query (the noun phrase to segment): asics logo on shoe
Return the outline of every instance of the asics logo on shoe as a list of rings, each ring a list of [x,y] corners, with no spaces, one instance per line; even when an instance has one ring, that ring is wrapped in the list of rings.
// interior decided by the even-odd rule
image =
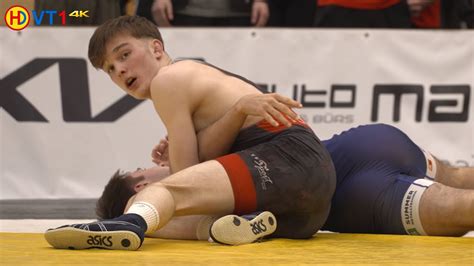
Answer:
[[[111,247],[113,244],[111,238],[112,240],[112,236],[101,236],[97,235],[95,236],[89,235],[88,237],[87,244],[91,245],[92,246],[102,246]]]
[[[250,224],[250,225],[252,228],[252,232],[256,235],[257,235],[263,232],[267,231],[267,227],[266,226],[263,222],[263,219],[260,219],[260,220]]]

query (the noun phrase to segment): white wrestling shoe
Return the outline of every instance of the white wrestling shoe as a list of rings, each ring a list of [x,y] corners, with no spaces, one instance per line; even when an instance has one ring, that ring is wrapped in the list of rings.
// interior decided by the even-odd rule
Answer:
[[[253,243],[262,239],[262,238],[271,234],[277,229],[277,221],[274,215],[268,211],[243,216],[231,215],[225,216],[217,220],[211,225],[210,232],[210,236],[213,241],[218,243],[230,245],[237,245]]]

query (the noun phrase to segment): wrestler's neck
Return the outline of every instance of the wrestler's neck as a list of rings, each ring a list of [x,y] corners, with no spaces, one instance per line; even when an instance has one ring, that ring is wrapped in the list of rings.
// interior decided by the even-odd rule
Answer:
[[[163,52],[163,55],[158,59],[159,69],[162,69],[160,68],[165,67],[171,65],[173,62],[172,58],[165,52]]]

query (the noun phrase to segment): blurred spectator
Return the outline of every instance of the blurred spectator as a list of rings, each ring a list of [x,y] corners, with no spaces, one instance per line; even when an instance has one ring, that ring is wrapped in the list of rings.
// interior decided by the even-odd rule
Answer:
[[[411,28],[411,18],[408,3],[404,0],[360,0],[356,1],[352,0],[318,0],[318,5],[315,17],[314,26],[319,27],[331,27],[354,28]]]
[[[138,3],[140,0],[119,0],[120,12],[123,15],[128,15],[132,16],[136,14],[136,11]]]
[[[267,26],[274,27],[312,27],[314,21],[314,17],[316,9],[317,1],[315,0],[294,0],[290,1],[286,0],[269,0],[270,15],[269,20]]]
[[[441,5],[440,0],[431,1],[425,0],[407,0],[410,11],[413,26],[417,28],[441,28]]]
[[[318,27],[377,28],[451,28],[472,27],[473,23],[473,0],[368,0],[319,0],[317,10],[315,17],[314,26]]]
[[[474,13],[472,0],[458,0],[454,1],[450,0],[407,0],[410,12],[413,27],[418,28],[430,28],[434,29],[439,28],[460,28],[473,27],[473,19]]]
[[[442,0],[441,3],[441,9],[442,11],[441,16],[441,26],[444,28],[474,28],[474,0]]]
[[[140,0],[137,9],[137,15],[146,17],[160,26],[255,26],[260,27],[266,25],[269,17],[269,8],[266,0],[167,0]]]

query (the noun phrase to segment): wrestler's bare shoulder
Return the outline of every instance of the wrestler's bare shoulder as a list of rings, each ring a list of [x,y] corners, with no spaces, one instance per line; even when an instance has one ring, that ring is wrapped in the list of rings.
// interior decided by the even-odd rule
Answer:
[[[179,61],[161,68],[152,80],[150,86],[150,92],[152,101],[156,104],[162,105],[163,101],[174,102],[178,102],[182,104],[186,104],[192,108],[195,108],[208,93],[209,87],[207,84],[208,75],[204,74],[201,64],[191,61]]]
[[[199,71],[199,66],[195,63],[187,61],[180,61],[172,64],[161,67],[160,69],[154,78],[154,80],[162,81],[171,80],[184,80],[194,77],[195,72]]]
[[[151,82],[151,89],[152,98],[154,94],[165,92],[169,90],[176,90],[180,88],[189,88],[189,85],[192,84],[197,71],[193,66],[184,62],[179,62],[161,67],[158,72],[154,77]]]

